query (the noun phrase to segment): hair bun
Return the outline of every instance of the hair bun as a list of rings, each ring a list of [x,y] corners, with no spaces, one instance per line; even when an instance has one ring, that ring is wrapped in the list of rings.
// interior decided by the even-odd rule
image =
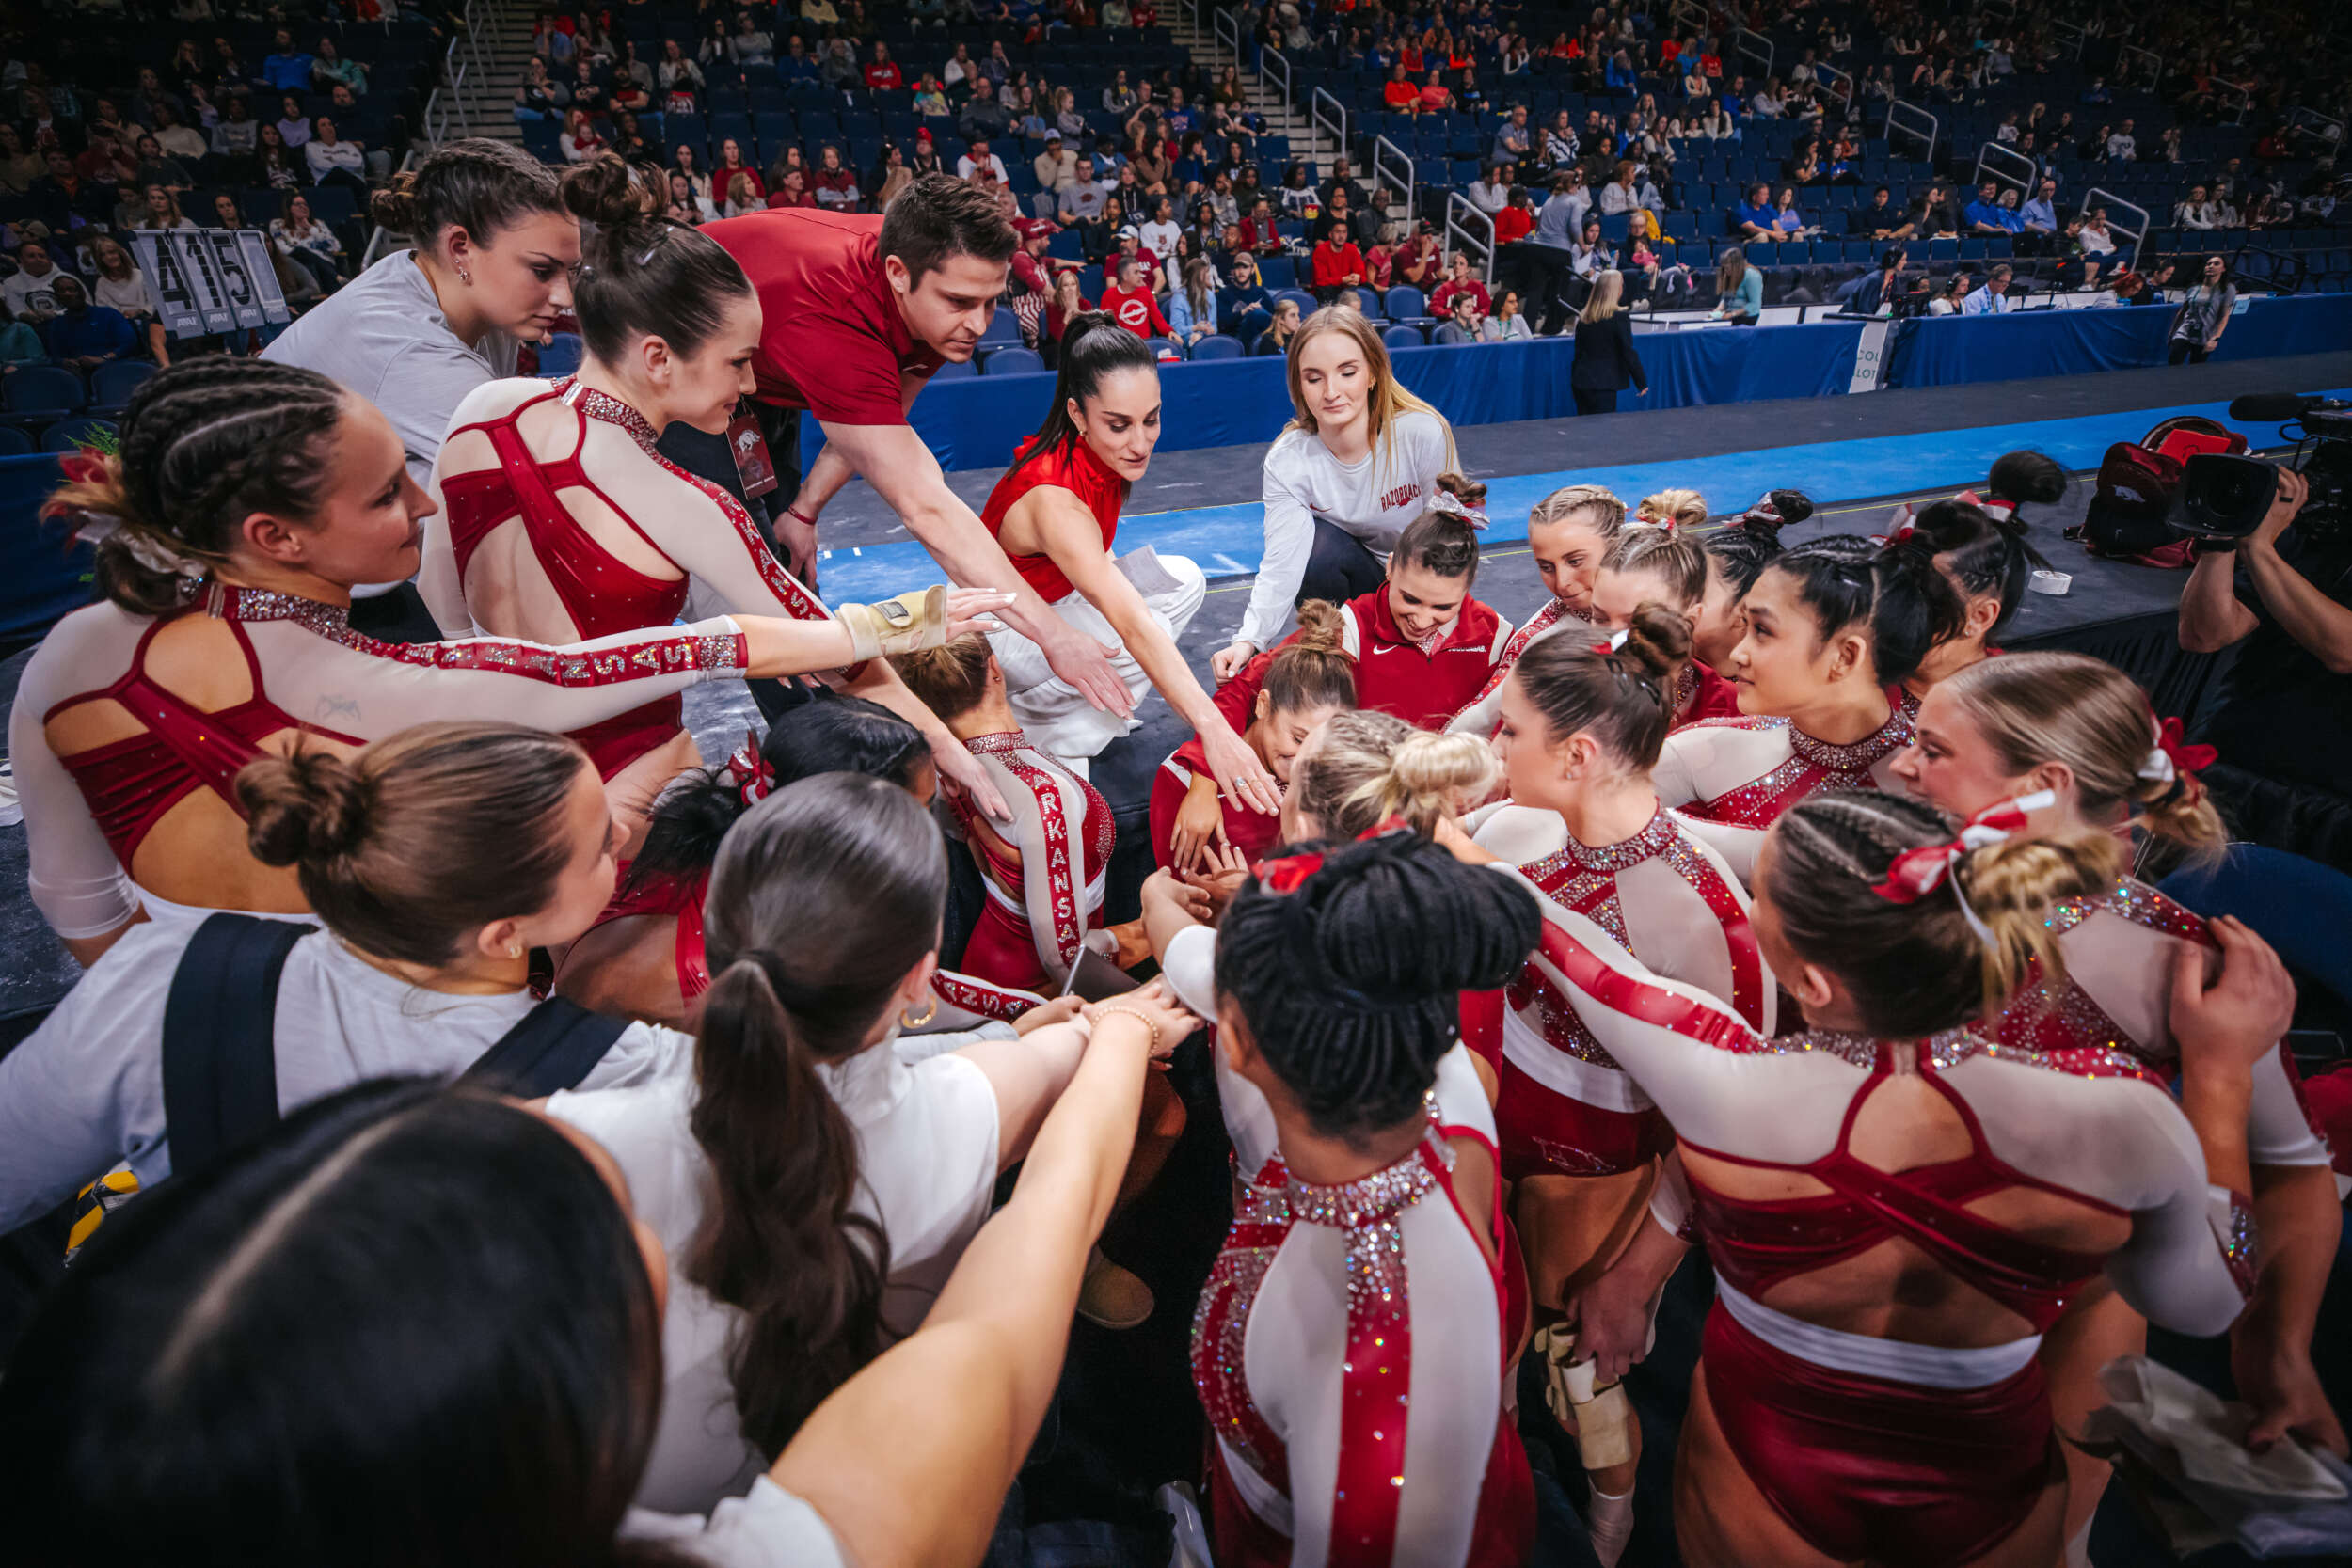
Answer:
[[[389,184],[373,192],[370,199],[370,214],[376,224],[392,233],[415,237],[421,225],[421,214],[415,192],[417,174],[411,169],[394,175]]]
[[[658,209],[652,196],[642,185],[631,169],[614,153],[608,151],[564,173],[560,185],[564,206],[577,217],[607,229],[620,229],[647,221]]]
[[[355,852],[366,836],[375,786],[342,759],[323,751],[297,751],[284,757],[265,756],[246,765],[235,778],[236,794],[248,820],[248,842],[254,855],[264,863],[278,867],[330,860]]]
[[[1692,657],[1693,633],[1690,621],[1668,606],[1653,600],[1641,603],[1633,611],[1619,656],[1635,666],[1658,687],[1662,699],[1672,704],[1672,678]]]
[[[1482,506],[1488,492],[1487,485],[1458,473],[1447,472],[1436,476],[1435,483],[1437,487],[1451,495],[1468,508],[1475,510]]]
[[[2027,449],[2009,452],[1996,459],[1990,470],[1988,487],[1996,498],[2016,504],[2053,504],[2063,499],[2070,483],[2065,469],[2047,454]]]

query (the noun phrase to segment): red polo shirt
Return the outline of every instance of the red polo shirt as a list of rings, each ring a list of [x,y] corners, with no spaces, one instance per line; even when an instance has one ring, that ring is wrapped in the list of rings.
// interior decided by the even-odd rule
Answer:
[[[907,422],[900,400],[900,373],[928,376],[946,361],[942,356],[912,338],[884,276],[878,245],[882,217],[801,208],[757,212],[703,227],[742,266],[756,291],[764,314],[762,338],[754,364],[759,400],[779,407],[807,409],[823,421],[848,425],[901,425]]]

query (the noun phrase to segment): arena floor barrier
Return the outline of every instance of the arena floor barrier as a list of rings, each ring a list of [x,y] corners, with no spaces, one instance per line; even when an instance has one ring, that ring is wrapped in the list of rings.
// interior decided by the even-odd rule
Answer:
[[[1853,387],[1858,354],[1883,351],[1886,388],[1944,386],[2089,373],[2164,364],[2171,307],[2026,311],[1999,317],[1927,318],[1890,324],[1838,320],[1781,326],[1640,333],[1636,340],[1651,386],[1647,397],[1621,394],[1620,412],[1845,394]],[[1570,417],[1573,342],[1565,337],[1522,343],[1403,349],[1393,355],[1401,380],[1460,426]],[[1291,419],[1284,359],[1265,357],[1164,365],[1163,452],[1263,442]],[[1049,373],[957,378],[928,388],[915,404],[911,422],[949,472],[999,467],[1042,420],[1056,379]],[[2352,294],[2249,299],[2233,321],[2215,359],[2242,360],[2352,348]],[[816,420],[803,415],[800,454],[804,474],[824,443]]]

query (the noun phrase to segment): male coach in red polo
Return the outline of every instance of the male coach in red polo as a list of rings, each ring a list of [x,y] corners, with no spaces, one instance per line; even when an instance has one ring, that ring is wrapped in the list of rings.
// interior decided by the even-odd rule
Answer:
[[[712,223],[702,230],[734,256],[755,285],[765,319],[753,370],[778,473],[798,471],[798,410],[817,417],[827,442],[776,525],[777,542],[798,574],[812,571],[820,510],[853,475],[862,475],[959,586],[1011,591],[1016,602],[996,613],[1044,650],[1055,673],[1101,708],[1127,717],[1134,705],[1103,644],[1063,621],[1025,584],[971,508],[951,491],[935,458],[908,422],[907,413],[940,364],[971,359],[1002,294],[1018,235],[990,196],[946,175],[928,175],[899,194],[884,215],[839,214],[819,209],[775,209]],[[737,488],[732,464],[714,473],[709,453],[680,450],[675,460]]]

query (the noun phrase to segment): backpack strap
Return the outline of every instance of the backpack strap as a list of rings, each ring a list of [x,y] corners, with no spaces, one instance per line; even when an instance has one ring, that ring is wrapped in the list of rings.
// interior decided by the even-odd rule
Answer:
[[[284,965],[294,944],[318,929],[315,926],[222,911],[207,917],[182,954],[167,996],[163,1029],[163,1086],[173,1172],[183,1175],[208,1166],[237,1146],[269,1131],[280,1118],[274,1058],[275,1002]]]
[[[593,1012],[565,998],[551,996],[532,1008],[462,1075],[465,1081],[532,1100],[577,1086],[599,1062],[628,1025],[628,1021]]]

